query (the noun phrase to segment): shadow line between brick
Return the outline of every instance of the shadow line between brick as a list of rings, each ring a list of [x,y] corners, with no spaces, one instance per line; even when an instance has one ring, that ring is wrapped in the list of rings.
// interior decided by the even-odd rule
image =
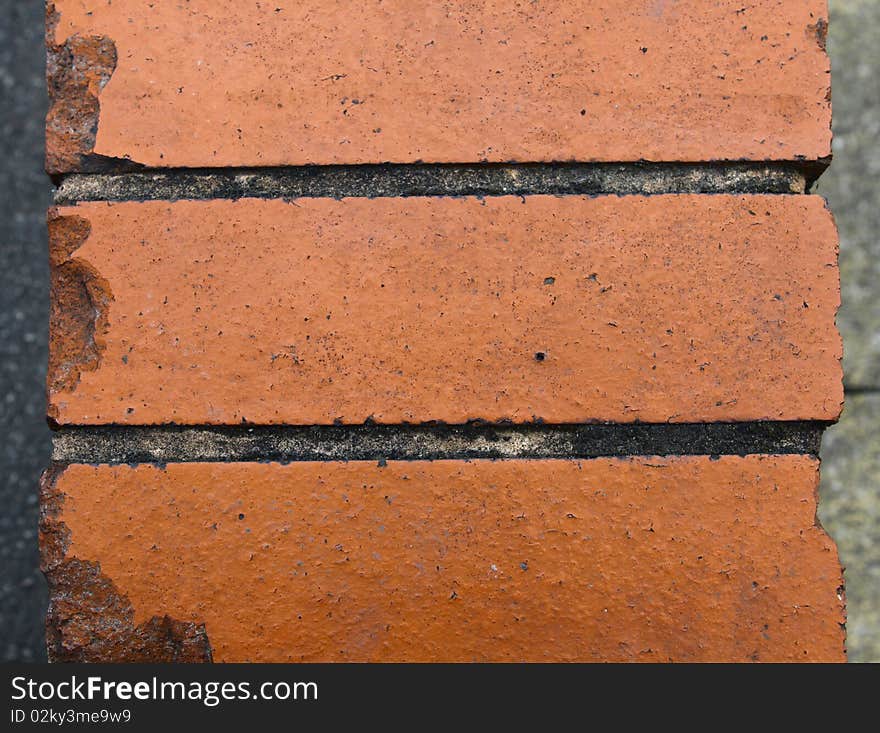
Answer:
[[[127,464],[146,462],[164,463],[181,462],[392,460],[587,458],[613,456],[650,455],[687,455],[818,454],[822,433],[829,423],[799,421],[692,424],[666,424],[512,425],[482,424],[454,425],[250,426],[76,426],[56,429],[53,440],[53,460],[60,462]]]
[[[816,174],[810,164],[793,162],[638,163],[434,164],[392,164],[238,169],[234,168],[145,170],[123,173],[70,174],[61,178],[54,198],[59,205],[93,201],[198,200],[254,198],[291,199],[313,197],[367,197],[549,195],[764,194],[805,194]]]

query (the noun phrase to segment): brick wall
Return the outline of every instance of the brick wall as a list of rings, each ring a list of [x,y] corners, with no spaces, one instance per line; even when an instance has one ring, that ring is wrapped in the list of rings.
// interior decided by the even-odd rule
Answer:
[[[47,626],[50,657],[56,660],[301,661],[494,660],[843,661],[845,604],[837,549],[816,520],[819,438],[842,408],[836,236],[831,214],[809,188],[831,156],[825,2],[557,2],[188,2],[55,0],[47,12],[50,105],[46,165],[58,186],[48,222],[52,271],[48,413],[55,430],[53,464],[43,479],[41,542],[51,597]]]

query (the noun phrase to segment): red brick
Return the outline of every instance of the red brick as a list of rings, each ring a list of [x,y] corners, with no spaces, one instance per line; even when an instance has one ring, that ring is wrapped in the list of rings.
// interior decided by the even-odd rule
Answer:
[[[663,0],[535,3],[483,2],[417,3],[410,0],[243,3],[236,0],[191,0],[187,2],[57,0],[49,5],[50,106],[47,166],[52,173],[80,169],[88,156],[128,159],[149,166],[232,166],[396,162],[712,160],[813,160],[830,154],[829,64],[824,48],[827,13],[825,0],[676,3]]]
[[[844,661],[842,578],[834,544],[816,522],[817,460],[803,456],[754,456],[606,459],[583,461],[459,461],[366,463],[218,464],[170,464],[166,467],[71,465],[45,482],[43,548],[53,598],[48,620],[55,659],[113,660],[211,657],[216,661],[464,661],[475,660],[592,661]],[[144,648],[143,638],[163,644]]]
[[[835,228],[821,198],[808,196],[585,197],[344,199],[91,203],[57,210],[51,222],[54,290],[49,384],[51,416],[61,424],[208,424],[271,423],[306,424],[490,420],[565,422],[611,421],[674,422],[837,418],[842,398],[839,337],[833,322],[839,299]]]

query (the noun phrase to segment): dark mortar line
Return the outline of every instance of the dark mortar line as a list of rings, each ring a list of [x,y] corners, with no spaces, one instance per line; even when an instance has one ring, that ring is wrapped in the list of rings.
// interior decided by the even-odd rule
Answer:
[[[844,391],[845,395],[875,394],[880,393],[880,386],[870,385],[844,385]]]
[[[403,460],[584,458],[636,456],[787,454],[818,455],[822,432],[831,423],[803,421],[657,424],[514,425],[502,424],[434,425],[266,426],[70,426],[56,429],[53,440],[53,460],[66,463],[115,464],[198,462],[272,462],[358,460]]]
[[[340,198],[353,197],[468,196],[585,195],[734,194],[797,194],[806,192],[813,173],[805,162],[757,162],[669,163],[624,163],[431,164],[394,164],[311,166],[266,168],[153,169],[119,173],[79,173],[57,177],[56,204],[96,201],[124,201],[271,198],[290,199],[316,197]]]

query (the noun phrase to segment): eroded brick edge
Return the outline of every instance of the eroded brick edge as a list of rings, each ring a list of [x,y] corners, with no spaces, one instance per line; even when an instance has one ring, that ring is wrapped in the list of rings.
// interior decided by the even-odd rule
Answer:
[[[89,36],[73,35],[60,44],[55,43],[56,28],[60,17],[52,1],[46,3],[46,76],[49,104],[46,120],[46,147],[45,168],[50,175],[58,175],[70,170],[91,171],[112,171],[134,170],[141,167],[127,160],[112,158],[94,153],[100,114],[99,96],[116,69],[118,57],[114,41],[104,36]]]
[[[39,534],[42,571],[46,577],[49,590],[49,604],[46,619],[47,652],[50,662],[107,662],[200,663],[212,661],[212,651],[204,624],[176,620],[168,616],[154,616],[140,624],[134,624],[134,610],[130,601],[101,570],[100,563],[68,555],[71,534],[61,518],[65,495],[57,487],[57,481],[67,464],[55,463],[41,477]]]
[[[50,394],[75,390],[82,372],[95,370],[99,367],[104,346],[104,337],[108,329],[107,310],[113,298],[109,284],[91,263],[75,256],[75,252],[83,245],[91,231],[91,223],[83,217],[63,215],[53,208],[48,217],[50,276],[50,308],[49,321],[50,345],[48,361],[47,384]],[[49,417],[54,420],[56,409],[50,399],[48,410]]]

